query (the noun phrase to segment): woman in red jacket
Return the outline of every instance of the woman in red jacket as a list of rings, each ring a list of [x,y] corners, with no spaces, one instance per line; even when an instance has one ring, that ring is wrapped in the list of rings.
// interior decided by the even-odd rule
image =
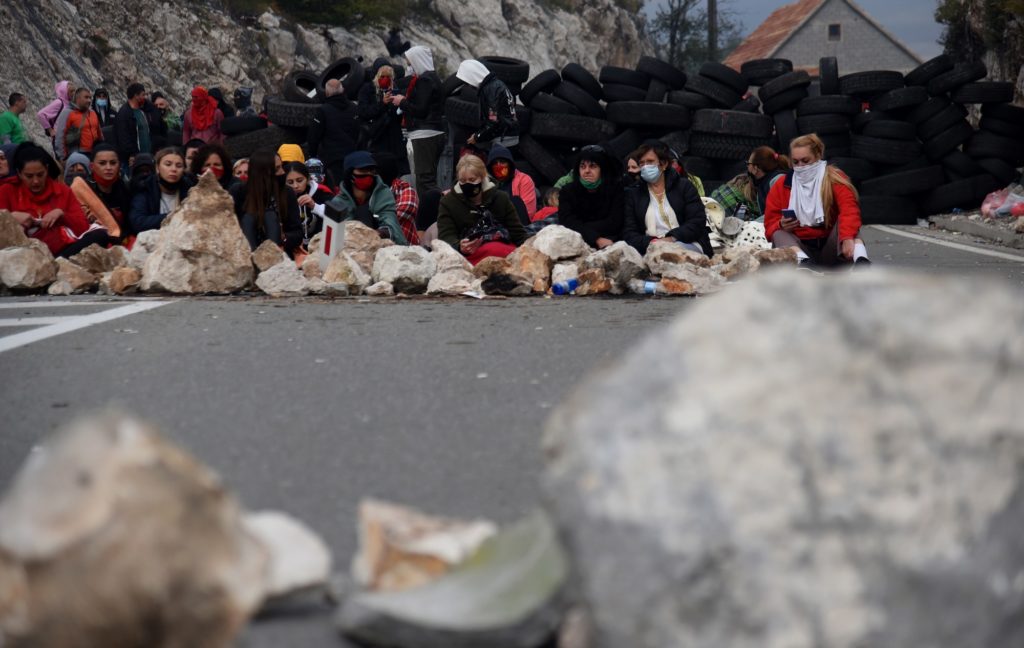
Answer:
[[[110,242],[107,231],[97,224],[90,224],[74,194],[69,187],[56,181],[59,171],[55,161],[45,150],[34,144],[26,143],[19,146],[14,155],[13,166],[17,174],[17,181],[0,185],[0,209],[9,210],[22,226],[28,235],[45,243],[54,256],[70,257],[94,242],[104,247]]]
[[[812,267],[816,265],[833,266],[852,262],[856,267],[870,264],[863,241],[859,237],[861,219],[857,192],[848,178],[838,168],[828,165],[824,160],[824,144],[816,134],[797,137],[789,144],[793,171],[787,174],[784,181],[775,183],[768,195],[764,223],[767,237],[775,248],[794,247],[801,266]]]

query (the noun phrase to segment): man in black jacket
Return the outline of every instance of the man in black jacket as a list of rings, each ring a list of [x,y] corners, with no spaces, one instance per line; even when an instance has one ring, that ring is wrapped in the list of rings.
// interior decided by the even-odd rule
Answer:
[[[147,115],[143,109],[147,99],[144,86],[139,83],[131,83],[126,90],[127,101],[116,114],[114,124],[114,141],[123,166],[129,166],[137,153],[152,153],[152,143]]]
[[[395,94],[390,101],[402,111],[413,151],[412,165],[416,175],[416,189],[422,195],[430,191],[439,189],[437,185],[437,166],[444,149],[446,137],[443,115],[445,97],[442,91],[442,82],[434,69],[431,50],[422,46],[408,48],[405,55],[414,74],[405,96]]]
[[[306,158],[319,158],[331,173],[334,182],[339,182],[344,174],[344,158],[356,149],[359,129],[356,106],[346,97],[341,81],[336,79],[331,79],[325,83],[326,100],[316,111],[309,128],[306,148]]]

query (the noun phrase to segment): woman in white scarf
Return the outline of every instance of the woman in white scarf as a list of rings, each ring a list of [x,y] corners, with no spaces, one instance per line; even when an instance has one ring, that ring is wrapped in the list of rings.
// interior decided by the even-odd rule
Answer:
[[[824,144],[816,134],[800,136],[791,142],[790,150],[793,172],[785,181],[776,183],[769,192],[765,216],[766,235],[776,248],[794,247],[801,266],[833,266],[851,263],[856,267],[864,267],[870,264],[863,241],[859,237],[861,222],[857,191],[845,174],[837,168],[827,164],[824,158]]]

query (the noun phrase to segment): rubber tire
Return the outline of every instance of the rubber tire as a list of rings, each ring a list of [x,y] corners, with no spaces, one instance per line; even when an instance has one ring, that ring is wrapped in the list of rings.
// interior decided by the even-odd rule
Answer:
[[[641,56],[636,67],[637,71],[644,73],[653,78],[659,79],[667,84],[671,89],[676,90],[684,88],[687,83],[687,75],[682,71],[670,64],[650,56]]]
[[[667,99],[669,103],[686,107],[692,110],[696,110],[714,107],[714,102],[703,94],[682,90],[680,91],[671,91],[668,95]]]
[[[327,95],[324,89],[327,81],[333,78],[340,78],[347,97],[352,100],[356,100],[360,89],[365,79],[365,69],[359,61],[351,57],[344,57],[328,65],[318,78],[317,89],[323,97]]]
[[[985,172],[991,175],[1004,187],[1020,178],[1020,174],[1015,166],[1005,160],[997,158],[984,158],[976,161],[979,166],[983,168]]]
[[[319,77],[313,72],[305,70],[292,71],[281,83],[281,96],[287,101],[298,103],[318,103],[323,101],[324,97],[322,89],[318,87]],[[310,91],[314,93],[313,97],[307,96]]]
[[[851,128],[854,133],[861,133],[866,126],[874,121],[893,118],[886,113],[879,111],[871,111],[859,113],[853,116],[851,120]]]
[[[848,74],[840,77],[840,88],[843,94],[864,97],[873,97],[895,89],[905,87],[905,80],[903,74],[895,71],[866,71]]]
[[[948,154],[968,141],[975,132],[968,122],[961,121],[948,129],[927,140],[924,145],[924,152],[931,160],[940,160]]]
[[[670,89],[667,84],[657,79],[652,79],[646,93],[645,94],[644,101],[652,103],[664,103],[667,95]]]
[[[852,97],[844,95],[824,95],[815,97],[807,97],[800,102],[797,108],[797,114],[802,117],[814,115],[829,114],[837,114],[853,116],[861,112],[861,102]]]
[[[944,97],[933,97],[924,103],[916,107],[907,115],[906,120],[919,126],[944,110],[954,104]]]
[[[561,69],[561,76],[564,81],[568,81],[573,83],[583,89],[596,100],[600,100],[603,96],[600,82],[587,70],[577,63],[569,63]]]
[[[703,64],[698,71],[700,75],[718,82],[730,88],[741,95],[745,94],[749,86],[749,84],[744,75],[721,63],[709,61]]]
[[[849,117],[839,114],[819,114],[815,115],[810,115],[798,116],[797,121],[798,130],[800,134],[805,134],[816,133],[820,135],[835,133],[843,133],[848,134],[850,131],[850,121]]]
[[[937,187],[927,194],[921,202],[922,211],[927,216],[948,212],[955,208],[974,208],[981,202],[976,200],[976,181],[972,178],[944,184]]]
[[[579,109],[570,103],[546,93],[540,93],[533,98],[529,105],[531,109],[538,113],[551,113],[556,114],[579,115]]]
[[[616,133],[615,125],[611,121],[584,116],[577,116],[560,114],[536,113],[533,117],[533,122],[530,134],[535,138],[583,145],[600,143],[613,137]]]
[[[1013,123],[987,116],[983,116],[979,123],[980,130],[1007,137],[1017,140],[1024,143],[1024,121],[1021,121]]]
[[[866,125],[862,131],[862,134],[867,136],[898,140],[913,141],[917,139],[916,127],[912,124],[908,122],[894,120],[878,119]]]
[[[266,128],[226,138],[224,143],[225,149],[235,162],[240,159],[249,157],[257,150],[265,149],[277,151],[281,144],[289,143],[289,140],[295,139],[292,132],[286,129],[271,125]]]
[[[716,165],[714,161],[707,158],[696,156],[685,156],[680,158],[679,162],[687,173],[689,175],[693,175],[701,179],[708,178],[712,178],[716,173]]]
[[[448,123],[464,127],[475,131],[481,126],[479,116],[479,104],[457,97],[450,97],[445,102],[444,113]]]
[[[830,156],[826,158],[830,164],[837,167],[845,173],[855,185],[859,184],[874,177],[876,172],[873,164],[865,160],[851,157]]]
[[[798,88],[806,89],[811,83],[811,79],[808,73],[802,70],[798,70],[784,74],[766,84],[759,89],[758,95],[762,102],[767,104],[768,100],[783,94],[788,91]]]
[[[231,136],[238,135],[267,128],[267,120],[256,116],[237,116],[223,119],[220,125],[221,132],[226,136]]]
[[[569,169],[559,158],[548,151],[548,149],[529,135],[520,136],[518,148],[519,154],[531,164],[548,183],[553,184],[567,173]]]
[[[453,74],[448,77],[442,84],[441,89],[441,94],[443,98],[447,98],[460,91],[465,84]]]
[[[755,95],[749,95],[732,107],[730,110],[740,112],[759,113],[761,108],[761,102]]]
[[[689,151],[689,145],[690,131],[673,131],[656,138],[668,146],[675,158],[677,158]]]
[[[921,139],[926,141],[931,139],[940,133],[965,120],[965,111],[962,106],[955,104],[951,104],[933,117],[918,125],[918,134]]]
[[[909,86],[907,87],[894,89],[875,98],[871,103],[871,109],[899,113],[907,112],[928,101],[929,97],[927,90],[919,86]]]
[[[819,59],[819,82],[820,92],[822,96],[837,95],[841,94],[841,89],[839,79],[839,75],[838,62],[836,57],[823,57]]]
[[[904,164],[921,155],[922,151],[921,145],[915,142],[910,142],[869,137],[860,134],[852,139],[852,150],[855,157],[878,163],[896,165]]]
[[[618,160],[622,160],[636,149],[643,142],[645,138],[642,132],[636,129],[628,129],[607,141],[607,147],[610,153]]]
[[[1000,104],[1012,102],[1014,98],[1014,84],[1010,82],[1003,82],[990,81],[986,82],[977,82],[965,84],[951,93],[951,100],[963,104]]]
[[[769,116],[736,111],[715,109],[704,109],[694,112],[692,129],[694,132],[709,133],[766,139],[772,137],[773,121]]]
[[[617,102],[607,106],[607,119],[617,125],[625,127],[642,128],[648,128],[658,130],[681,130],[689,128],[691,121],[690,111],[684,107],[672,104],[647,102]]]
[[[748,61],[742,64],[740,72],[749,85],[757,86],[761,86],[774,79],[793,70],[793,65],[791,61],[787,59],[779,59],[757,59]]]
[[[860,198],[861,221],[863,225],[916,225],[921,212],[916,201],[897,196],[876,196],[868,195]]]
[[[645,101],[648,93],[644,90],[631,85],[613,84],[605,84],[602,89],[605,101],[609,103],[625,101]]]
[[[564,81],[554,89],[552,94],[557,97],[570,103],[580,110],[581,114],[590,117],[598,119],[603,119],[605,115],[605,111],[597,100],[585,90],[570,81]]]
[[[561,81],[561,77],[557,71],[553,69],[549,69],[543,71],[523,86],[519,94],[519,99],[528,106],[539,93],[550,93]]]
[[[934,187],[945,183],[945,171],[941,165],[933,165],[926,167],[877,177],[862,183],[859,188],[864,195],[911,195],[929,191]]]
[[[940,75],[953,69],[955,64],[952,58],[946,54],[942,54],[929,60],[922,64],[906,75],[905,79],[907,86],[927,86],[932,79]]]
[[[801,87],[796,87],[766,100],[762,98],[763,104],[763,112],[767,114],[774,114],[786,109],[795,109],[804,99],[808,97],[808,92],[807,88]]]
[[[982,107],[982,115],[985,117],[991,117],[1002,121],[1014,123],[1024,123],[1024,107],[1021,107],[1005,103],[1003,104],[987,104]]]
[[[689,79],[686,85],[686,90],[700,94],[710,99],[716,107],[726,108],[734,105],[742,99],[742,95],[731,88],[711,79],[699,75],[695,75]]]
[[[780,152],[788,155],[790,142],[799,136],[799,130],[797,124],[797,120],[793,112],[789,110],[785,110],[773,114],[772,116],[779,143]]]
[[[970,139],[964,147],[964,152],[975,159],[994,158],[1002,159],[1014,163],[1020,161],[1023,152],[1020,143],[1016,140],[985,131],[977,131]]]
[[[496,77],[501,80],[509,86],[522,86],[530,77],[530,66],[528,62],[515,58],[495,55],[479,56],[477,60],[481,63]]]
[[[962,86],[982,79],[987,76],[987,69],[984,63],[980,61],[957,64],[953,69],[935,77],[927,85],[928,92],[933,96],[939,96],[953,91]]]
[[[650,75],[635,70],[613,66],[604,66],[600,69],[598,80],[603,85],[624,85],[646,90],[649,86],[651,79]]]
[[[273,124],[284,127],[305,128],[309,126],[317,110],[321,106],[317,104],[288,102],[279,97],[274,96],[266,99],[268,120]]]
[[[942,158],[940,161],[945,170],[950,173],[964,178],[971,177],[985,173],[986,169],[965,153],[959,150],[954,150]]]
[[[746,158],[756,148],[770,144],[769,138],[757,138],[707,133],[692,133],[689,142],[690,153],[695,156],[709,158],[715,160],[738,160]]]

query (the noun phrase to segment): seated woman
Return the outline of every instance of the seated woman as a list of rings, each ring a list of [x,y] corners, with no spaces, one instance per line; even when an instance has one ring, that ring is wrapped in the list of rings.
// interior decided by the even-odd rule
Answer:
[[[378,175],[385,185],[389,187],[395,200],[396,206],[396,217],[402,229],[404,237],[409,245],[420,245],[420,238],[417,226],[417,220],[419,208],[419,194],[411,184],[402,179],[400,173],[402,162],[388,152],[374,153],[378,166]]]
[[[559,210],[560,196],[560,190],[554,187],[546,187],[542,193],[542,207],[534,214],[532,222],[542,221],[552,216],[557,216]]]
[[[453,189],[440,200],[437,223],[438,237],[465,255],[473,266],[488,256],[506,257],[526,239],[527,234],[508,195],[496,188],[488,177],[486,168],[482,160],[473,155],[467,155],[460,160],[456,169],[458,182]]]
[[[765,221],[766,235],[775,248],[794,247],[800,264],[805,267],[838,265],[852,262],[856,267],[870,264],[863,241],[859,237],[861,219],[857,193],[851,182],[838,168],[828,165],[823,158],[825,149],[823,142],[816,134],[799,136],[790,143],[790,155],[794,168],[781,182],[777,182],[768,194]]]
[[[496,144],[491,149],[488,155],[487,165],[491,176],[497,187],[508,194],[515,204],[518,198],[526,212],[519,214],[521,221],[526,224],[532,221],[537,209],[537,194],[535,184],[530,176],[518,170],[515,164],[512,153],[506,147]],[[517,204],[517,212],[520,210]]]
[[[397,244],[402,245],[408,244],[397,218],[395,198],[390,189],[378,176],[376,161],[368,151],[356,151],[346,156],[343,161],[343,178],[337,195],[326,204],[326,216],[338,222],[354,219],[375,230],[384,238],[389,238]]]
[[[623,227],[623,208],[624,190],[620,183],[621,169],[615,159],[600,145],[589,145],[580,150],[573,172],[573,180],[560,190],[558,212],[559,224],[580,233],[589,246],[600,249],[608,247],[621,238]]]
[[[54,256],[70,257],[93,243],[106,246],[110,241],[106,230],[97,225],[91,225],[70,188],[56,180],[59,176],[59,168],[48,152],[33,143],[23,143],[15,149],[12,165],[18,180],[0,185],[0,209],[9,210],[28,236],[42,241]]]
[[[247,182],[235,185],[231,192],[240,226],[253,251],[264,241],[269,240],[281,247],[291,256],[302,244],[302,230],[299,218],[299,208],[295,194],[285,184],[285,173],[275,152],[268,150],[257,150],[249,159],[249,174]]]
[[[232,169],[231,157],[221,144],[212,143],[204,145],[195,154],[190,165],[190,173],[196,178],[200,177],[204,172],[209,171],[215,176],[223,189],[228,191],[241,182],[228,170]]]
[[[702,200],[690,180],[680,176],[671,165],[671,154],[667,146],[660,142],[651,142],[643,144],[634,154],[640,166],[640,175],[646,186],[626,192],[624,203],[623,238],[643,255],[652,241],[658,239],[677,242],[687,249],[710,256],[713,252],[707,226],[707,218]]]
[[[755,190],[754,199],[758,213],[763,216],[766,208],[768,194],[772,187],[790,171],[792,167],[789,158],[780,154],[770,147],[763,146],[755,149],[751,152],[747,164],[747,174],[752,179]]]
[[[322,230],[326,203],[333,198],[334,194],[311,178],[309,170],[304,163],[296,162],[284,163],[286,183],[296,196],[299,209],[299,218],[302,230],[303,242],[303,247],[308,246],[310,239]]]
[[[712,191],[710,198],[717,202],[724,210],[726,216],[741,218],[745,220],[754,220],[759,218],[762,214],[756,202],[756,187],[747,172],[736,176]]]
[[[192,185],[185,177],[185,155],[179,148],[168,147],[158,151],[155,157],[156,172],[140,182],[133,194],[129,218],[132,232],[138,233],[159,228],[165,218],[183,202]]]

